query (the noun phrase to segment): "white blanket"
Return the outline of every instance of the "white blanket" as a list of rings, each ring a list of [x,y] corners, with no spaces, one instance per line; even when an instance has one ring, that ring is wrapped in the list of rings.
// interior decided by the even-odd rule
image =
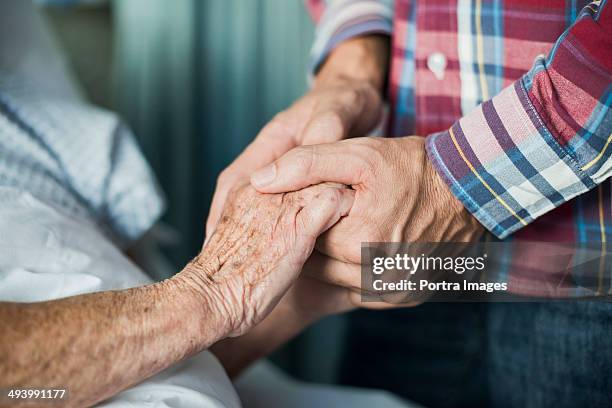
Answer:
[[[126,288],[149,283],[150,279],[132,263],[87,220],[76,218],[38,200],[28,193],[11,188],[0,187],[0,301],[32,302],[47,300],[96,291]],[[211,353],[203,352],[198,355],[159,374],[102,404],[106,407],[190,407],[240,407],[240,402],[221,365]]]

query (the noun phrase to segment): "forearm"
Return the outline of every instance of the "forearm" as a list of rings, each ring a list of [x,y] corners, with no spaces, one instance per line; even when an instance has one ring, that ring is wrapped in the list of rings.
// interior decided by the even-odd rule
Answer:
[[[171,279],[157,284],[126,290],[95,293],[47,302],[33,303],[0,303],[0,321],[4,322],[0,336],[0,388],[62,388],[67,390],[69,406],[90,405],[109,397],[124,389],[205,348],[225,335],[222,312],[201,291],[201,286],[191,286],[183,273]]]
[[[374,87],[378,92],[382,93],[385,84],[389,61],[390,37],[385,35],[373,34],[360,37],[352,38],[341,43],[332,51],[320,67],[316,75],[314,83],[315,87],[340,80],[350,80],[363,81]]]

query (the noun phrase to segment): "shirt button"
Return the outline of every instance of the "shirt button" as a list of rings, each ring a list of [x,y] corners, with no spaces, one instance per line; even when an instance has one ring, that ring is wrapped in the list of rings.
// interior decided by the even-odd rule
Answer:
[[[446,57],[442,53],[438,52],[433,52],[435,53],[430,54],[427,60],[427,67],[434,75],[438,80],[442,80],[444,77],[444,72],[447,64]]]

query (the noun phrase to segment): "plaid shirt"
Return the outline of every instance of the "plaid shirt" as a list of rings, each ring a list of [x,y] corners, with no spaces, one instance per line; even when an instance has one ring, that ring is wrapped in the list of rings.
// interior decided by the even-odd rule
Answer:
[[[598,261],[591,269],[588,283],[582,283],[579,276],[547,274],[547,266],[542,263],[531,268],[518,267],[520,260],[538,258],[538,245],[510,245],[508,268],[499,278],[508,282],[512,292],[539,296],[593,296],[611,294],[612,264],[608,247],[612,234],[612,217],[610,177],[612,172],[612,6],[603,1],[557,0],[429,0],[425,1],[407,0],[308,0],[309,10],[318,24],[313,51],[313,72],[336,45],[345,39],[371,33],[381,33],[393,36],[388,91],[391,113],[387,126],[388,136],[426,135],[428,156],[459,201],[498,239],[516,242],[557,242],[572,245],[575,257],[583,256],[575,249],[598,248]]]

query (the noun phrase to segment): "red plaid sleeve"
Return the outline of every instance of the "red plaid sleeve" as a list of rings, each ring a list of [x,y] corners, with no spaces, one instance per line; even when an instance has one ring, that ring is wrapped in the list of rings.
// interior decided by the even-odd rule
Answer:
[[[512,85],[458,121],[447,131],[428,136],[427,145],[429,156],[454,193],[483,225],[500,238],[504,238],[551,210],[579,195],[583,194],[609,178],[612,173],[612,52],[612,7],[604,1],[595,1],[585,7],[574,23],[559,38],[548,55],[537,58],[530,71]]]

